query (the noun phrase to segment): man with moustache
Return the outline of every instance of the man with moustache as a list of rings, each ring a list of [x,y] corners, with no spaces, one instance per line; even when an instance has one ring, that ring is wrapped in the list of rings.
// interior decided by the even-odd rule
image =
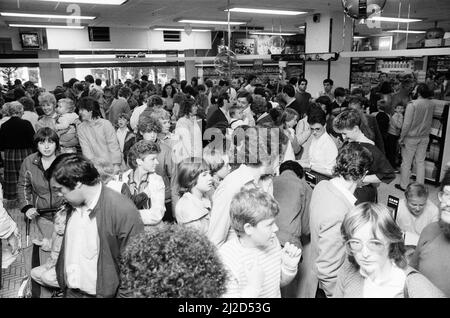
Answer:
[[[450,170],[447,170],[441,183],[441,187],[438,195],[440,211],[438,222],[432,223],[425,227],[421,234],[414,254],[411,260],[410,265],[419,271],[430,280],[433,284],[444,292],[448,298],[450,295],[450,207]]]

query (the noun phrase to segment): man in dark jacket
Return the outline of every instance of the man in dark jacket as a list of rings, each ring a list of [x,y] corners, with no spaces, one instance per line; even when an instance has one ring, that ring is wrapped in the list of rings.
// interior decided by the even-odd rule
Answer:
[[[48,175],[52,186],[60,196],[64,197],[71,206],[68,210],[65,234],[56,266],[57,280],[66,298],[115,297],[119,295],[119,257],[131,237],[143,231],[144,227],[138,211],[130,200],[118,193],[102,185],[99,178],[99,174],[92,162],[77,154],[62,154],[53,162],[48,171]]]
[[[219,97],[217,101],[218,109],[214,111],[210,118],[208,118],[206,125],[206,129],[211,128],[219,128],[224,136],[226,134],[226,130],[229,125],[229,109],[231,105],[228,94],[224,93]]]
[[[275,221],[279,229],[276,234],[282,246],[289,242],[304,250],[309,250],[310,235],[309,218],[309,205],[312,193],[312,190],[305,180],[303,169],[299,163],[295,161],[286,161],[281,164],[279,169],[280,175],[273,178],[273,194],[279,205],[280,213],[276,216]],[[299,263],[298,273],[292,282],[281,290],[283,297],[299,297],[302,293],[300,282],[301,277],[307,274],[304,267]]]

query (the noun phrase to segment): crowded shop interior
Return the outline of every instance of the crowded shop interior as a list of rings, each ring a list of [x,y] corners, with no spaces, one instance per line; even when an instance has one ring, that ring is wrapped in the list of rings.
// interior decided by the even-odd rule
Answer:
[[[450,90],[450,0],[392,0],[1,0],[0,5],[0,259],[0,298],[427,298],[450,298]]]

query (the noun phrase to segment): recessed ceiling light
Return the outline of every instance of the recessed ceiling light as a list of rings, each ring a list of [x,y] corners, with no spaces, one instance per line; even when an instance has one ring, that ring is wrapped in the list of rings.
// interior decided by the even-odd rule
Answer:
[[[247,22],[229,21],[231,22],[225,21],[206,20],[198,20],[186,19],[182,19],[175,22],[183,23],[202,24],[211,24],[226,25],[230,24],[231,25],[239,25],[246,24]]]
[[[50,28],[69,29],[83,29],[86,27],[82,26],[78,26],[60,25],[43,25],[25,24],[9,24],[9,27],[13,27],[30,28]]]
[[[256,35],[278,35],[283,36],[281,35],[287,36],[294,35],[297,33],[281,32],[266,32],[260,31],[262,32],[255,31],[253,32],[249,32],[249,34]]]
[[[400,18],[388,17],[374,16],[376,17],[371,17],[367,18],[367,20],[378,21],[387,22],[406,23],[419,22],[423,20],[419,19],[414,19]]]
[[[4,12],[0,12],[1,17],[2,16],[13,17],[20,17],[35,18],[64,19],[77,19],[92,20],[96,18],[95,16],[85,16],[65,15],[44,14],[38,14],[22,13]]]
[[[247,8],[234,7],[232,8],[223,10],[226,11],[234,12],[247,13],[266,14],[275,15],[295,15],[306,14],[307,12],[300,11],[280,10],[269,9],[265,9]]]
[[[406,33],[417,34],[421,34],[426,33],[426,31],[416,30],[390,30],[386,32],[395,33]]]
[[[127,1],[128,0],[37,0],[40,1],[58,2],[73,3],[93,4],[108,5],[120,5]]]
[[[151,30],[160,31],[187,31],[183,28],[172,28],[156,27],[158,28],[154,28]],[[212,30],[206,29],[197,29],[193,28],[192,31],[195,32],[207,32]]]

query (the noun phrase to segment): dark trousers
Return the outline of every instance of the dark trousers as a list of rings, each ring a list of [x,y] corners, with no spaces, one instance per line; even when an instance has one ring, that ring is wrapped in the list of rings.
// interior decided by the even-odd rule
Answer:
[[[399,136],[391,135],[392,134],[387,134],[386,138],[385,143],[386,156],[390,163],[393,168],[397,168],[399,165],[399,146],[398,144]]]
[[[64,298],[94,298],[97,296],[88,294],[78,289],[75,289],[67,288],[64,293]]]
[[[171,201],[167,201],[165,204],[165,206],[166,210],[164,215],[162,221],[170,223],[175,223],[175,219],[173,215],[172,208],[172,203]]]
[[[327,298],[326,294],[325,294],[324,290],[322,290],[319,286],[318,284],[317,288],[315,298]]]

